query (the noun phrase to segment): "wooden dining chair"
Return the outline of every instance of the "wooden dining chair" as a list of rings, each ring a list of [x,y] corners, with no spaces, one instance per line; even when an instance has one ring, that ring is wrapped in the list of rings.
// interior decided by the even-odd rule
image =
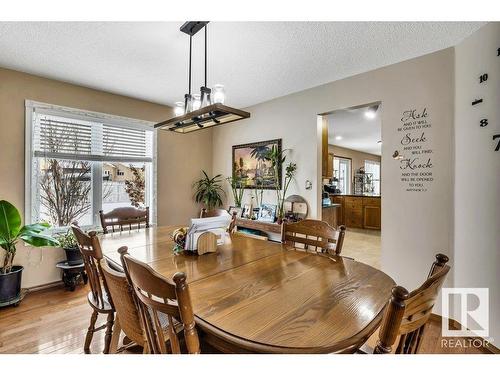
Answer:
[[[131,207],[118,207],[104,214],[102,210],[99,211],[101,224],[104,233],[108,234],[108,228],[111,227],[112,232],[115,232],[115,225],[120,231],[124,231],[124,226],[130,230],[134,228],[140,228],[142,223],[147,228],[149,228],[149,207],[142,209]]]
[[[110,345],[109,353],[113,354],[126,348],[124,347],[118,349],[118,344],[121,332],[123,332],[129,340],[133,343],[143,347],[143,352],[147,353],[148,349],[146,337],[140,322],[140,318],[136,303],[134,299],[132,288],[130,286],[125,273],[119,272],[111,267],[106,261],[102,266],[102,273],[108,287],[112,300],[113,298],[116,315]]]
[[[102,329],[106,329],[105,336],[105,343],[103,352],[108,354],[110,345],[114,318],[114,306],[105,279],[102,278],[102,263],[103,256],[101,248],[96,232],[92,231],[87,234],[83,232],[79,226],[74,223],[70,226],[77,240],[84,264],[91,290],[87,296],[88,302],[93,310],[85,340],[84,349],[84,353],[90,353],[90,346],[94,333]],[[96,328],[95,325],[99,314],[107,314],[107,320],[105,324]]]
[[[207,209],[203,207],[200,213],[200,218],[216,217],[221,216],[228,214],[228,211],[223,209],[215,209],[207,211]]]
[[[447,256],[442,254],[436,254],[436,259],[432,265],[427,279],[420,287],[410,293],[403,286],[397,286],[392,289],[391,296],[385,311],[377,343],[373,351],[374,354],[382,354],[391,353],[393,345],[398,341],[394,354],[414,354],[418,352],[422,343],[426,325],[431,315],[436,300],[450,268],[446,263],[450,260]],[[363,352],[373,352],[368,348],[364,348]]]
[[[143,348],[143,353],[148,353],[149,349],[147,339],[142,325],[137,303],[134,293],[126,273],[118,270],[116,266],[109,262],[105,262],[102,266],[102,272],[110,293],[116,311],[116,315],[110,345],[109,353],[113,354],[125,350],[131,346],[138,345]],[[159,313],[159,318],[163,331],[167,333],[168,327],[168,318],[163,314]],[[123,331],[128,344],[118,348],[120,336]],[[174,326],[176,332],[182,331],[182,325],[179,323]]]
[[[200,342],[197,334],[186,275],[180,272],[173,275],[173,282],[163,277],[146,264],[135,259],[129,255],[126,247],[121,247],[119,251],[121,255],[138,303],[138,307],[148,344],[149,352],[155,354],[166,353],[181,354],[179,337],[175,329],[176,322],[182,323],[186,348],[188,353],[194,354],[200,353]],[[160,313],[165,314],[169,323],[167,335],[169,340],[167,341],[160,320]],[[167,347],[167,342],[170,344],[170,352]]]
[[[281,234],[282,243],[292,246],[297,249],[310,250],[323,253],[326,252],[332,255],[340,255],[345,237],[345,226],[340,226],[338,231],[327,223],[319,220],[305,219],[300,221],[292,223],[283,222]]]

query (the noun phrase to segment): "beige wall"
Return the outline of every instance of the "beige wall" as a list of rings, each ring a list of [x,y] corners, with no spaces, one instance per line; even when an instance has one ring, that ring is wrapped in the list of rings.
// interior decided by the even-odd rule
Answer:
[[[334,154],[335,157],[343,157],[352,159],[352,174],[358,169],[365,166],[365,160],[381,162],[381,156],[371,154],[333,145],[329,144],[328,147],[329,153]]]
[[[399,283],[411,289],[420,284],[427,273],[436,252],[452,253],[452,199],[453,189],[451,171],[453,166],[452,145],[454,82],[454,49],[451,48],[272,100],[247,108],[252,118],[224,127],[215,128],[213,135],[213,173],[231,174],[231,145],[275,138],[283,138],[283,148],[291,149],[290,158],[298,164],[297,178],[289,194],[299,194],[305,197],[311,208],[311,217],[317,217],[320,211],[321,183],[321,151],[319,114],[375,102],[382,101],[382,138],[384,146],[382,152],[382,190],[387,198],[382,200],[382,268]],[[399,162],[391,158],[394,150],[401,149],[401,134],[397,131],[403,111],[424,106],[432,116],[432,141],[435,179],[430,190],[424,193],[407,192],[400,180],[401,172]],[[314,181],[313,189],[305,190],[305,180]],[[265,199],[273,202],[274,196],[271,191]]]
[[[0,199],[8,200],[18,207],[24,216],[24,194],[25,100],[28,99],[58,105],[151,121],[160,121],[172,114],[169,107],[91,89],[10,70],[0,68],[0,177]],[[158,131],[157,194],[158,224],[182,224],[198,212],[198,206],[193,202],[191,184],[199,175],[202,168],[211,171],[211,129],[187,135],[175,134],[164,131]],[[15,263],[24,265],[26,269],[23,275],[23,286],[28,287],[56,281],[60,277],[54,266],[57,261],[64,258],[61,249],[31,249],[19,244]]]
[[[500,162],[500,151],[494,151],[498,141],[492,140],[493,134],[500,134],[500,66],[496,51],[500,46],[500,22],[489,23],[456,47],[455,158],[455,203],[454,228],[455,266],[453,270],[456,287],[479,288],[489,288],[489,335],[494,339],[493,344],[500,348],[500,294],[498,290],[500,283]],[[489,74],[488,81],[479,85],[479,74]],[[484,102],[472,108],[471,99],[484,98]],[[485,128],[478,125],[481,118],[488,118],[488,124]],[[465,317],[457,314],[456,319],[466,324]]]

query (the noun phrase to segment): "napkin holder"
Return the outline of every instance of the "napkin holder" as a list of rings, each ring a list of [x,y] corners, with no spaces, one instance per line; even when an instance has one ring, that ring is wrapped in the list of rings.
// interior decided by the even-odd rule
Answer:
[[[198,255],[202,255],[206,253],[211,253],[216,252],[217,248],[217,243],[220,236],[218,236],[212,232],[208,231],[201,234],[200,235],[197,240],[197,251]]]

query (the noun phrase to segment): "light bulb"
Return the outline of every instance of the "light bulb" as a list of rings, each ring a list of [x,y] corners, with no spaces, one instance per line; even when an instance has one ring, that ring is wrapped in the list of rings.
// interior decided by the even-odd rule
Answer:
[[[342,136],[336,136],[335,139],[338,140],[342,140]]]
[[[224,85],[220,84],[215,84],[212,91],[213,102],[216,103],[224,104],[225,100],[225,92]]]
[[[192,110],[195,111],[201,108],[201,96],[199,94],[195,94],[193,95],[192,106]]]
[[[184,115],[184,103],[182,102],[176,102],[175,105],[174,109],[174,113],[176,117]]]

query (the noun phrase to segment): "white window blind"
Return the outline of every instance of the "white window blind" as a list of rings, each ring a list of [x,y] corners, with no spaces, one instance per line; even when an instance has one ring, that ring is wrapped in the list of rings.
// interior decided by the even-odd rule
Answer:
[[[140,129],[70,118],[55,116],[34,112],[33,141],[33,151],[35,157],[41,157],[74,160],[117,162],[152,162],[153,151],[151,147],[153,134],[153,130]]]

